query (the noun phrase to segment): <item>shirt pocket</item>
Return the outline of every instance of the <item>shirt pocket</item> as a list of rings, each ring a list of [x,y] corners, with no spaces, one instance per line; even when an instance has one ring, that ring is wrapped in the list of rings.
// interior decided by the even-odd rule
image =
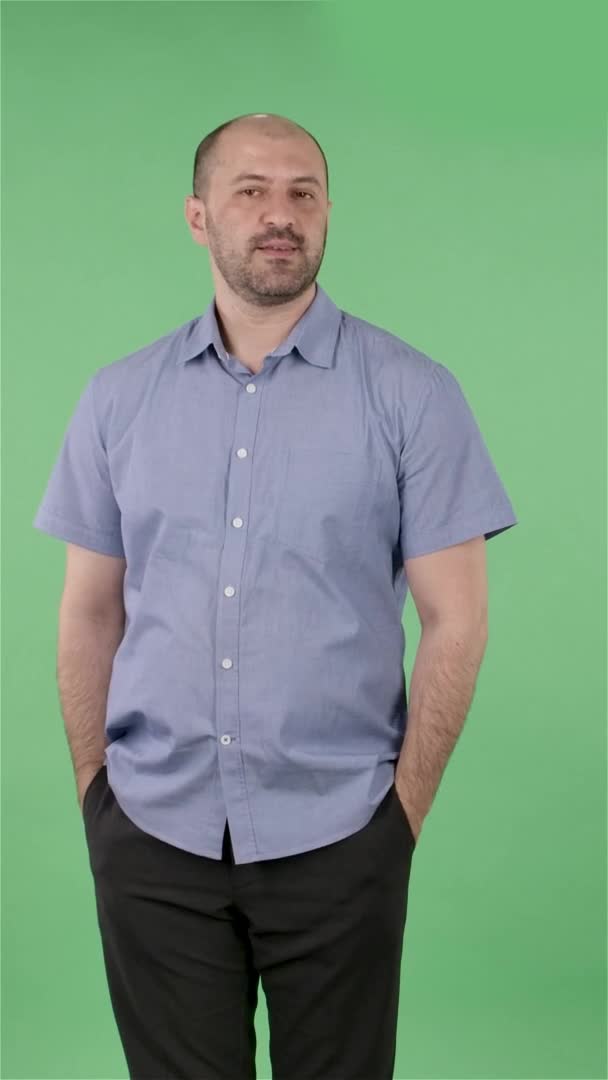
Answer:
[[[291,447],[287,449],[276,519],[276,537],[281,544],[318,561],[326,561],[346,554],[360,552],[366,537],[366,526],[372,513],[375,485],[380,465],[361,452],[308,447]]]
[[[153,559],[167,559],[173,561],[180,561],[189,555],[190,548],[195,542],[197,535],[197,531],[191,527],[179,526],[170,523],[166,523],[151,551],[149,557]]]
[[[194,524],[180,523],[167,518],[161,526],[150,549],[149,558],[162,558],[174,561],[189,560],[196,563],[202,558],[207,557],[209,551],[221,547],[221,539],[207,528]]]

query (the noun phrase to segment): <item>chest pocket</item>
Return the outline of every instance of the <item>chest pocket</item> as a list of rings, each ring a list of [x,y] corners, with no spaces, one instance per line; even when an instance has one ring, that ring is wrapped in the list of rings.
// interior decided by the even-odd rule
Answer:
[[[373,509],[375,484],[380,465],[359,452],[307,447],[290,447],[287,451],[277,512],[276,535],[279,542],[316,560],[323,561],[360,551],[366,537],[366,527]]]

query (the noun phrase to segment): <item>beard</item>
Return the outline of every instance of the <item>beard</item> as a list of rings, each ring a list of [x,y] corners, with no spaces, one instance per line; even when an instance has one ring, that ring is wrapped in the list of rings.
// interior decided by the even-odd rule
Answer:
[[[327,229],[324,236],[321,250],[311,250],[302,243],[289,258],[271,259],[256,247],[250,247],[244,252],[234,247],[229,236],[225,236],[207,215],[208,244],[210,256],[220,274],[234,293],[248,302],[270,307],[293,300],[304,293],[316,279],[324,254]]]

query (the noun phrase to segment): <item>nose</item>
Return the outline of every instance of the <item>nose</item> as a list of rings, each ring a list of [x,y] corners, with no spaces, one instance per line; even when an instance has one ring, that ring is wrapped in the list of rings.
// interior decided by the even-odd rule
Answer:
[[[277,192],[268,194],[265,198],[265,203],[261,217],[264,224],[264,235],[272,235],[275,228],[283,236],[290,234],[291,239],[295,235],[294,228],[294,210],[293,201],[290,196]]]

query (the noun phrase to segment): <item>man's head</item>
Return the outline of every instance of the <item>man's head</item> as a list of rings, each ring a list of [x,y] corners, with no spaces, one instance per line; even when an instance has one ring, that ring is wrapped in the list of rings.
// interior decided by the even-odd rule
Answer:
[[[236,295],[249,303],[264,307],[276,306],[294,299],[304,293],[315,280],[324,255],[329,214],[332,204],[328,199],[328,173],[325,155],[312,135],[291,120],[274,114],[248,114],[221,125],[203,139],[196,150],[193,179],[193,195],[186,196],[185,213],[194,241],[208,247],[213,275],[217,285],[219,276]],[[278,243],[287,241],[296,247],[290,255],[280,257],[259,247],[273,240]]]

